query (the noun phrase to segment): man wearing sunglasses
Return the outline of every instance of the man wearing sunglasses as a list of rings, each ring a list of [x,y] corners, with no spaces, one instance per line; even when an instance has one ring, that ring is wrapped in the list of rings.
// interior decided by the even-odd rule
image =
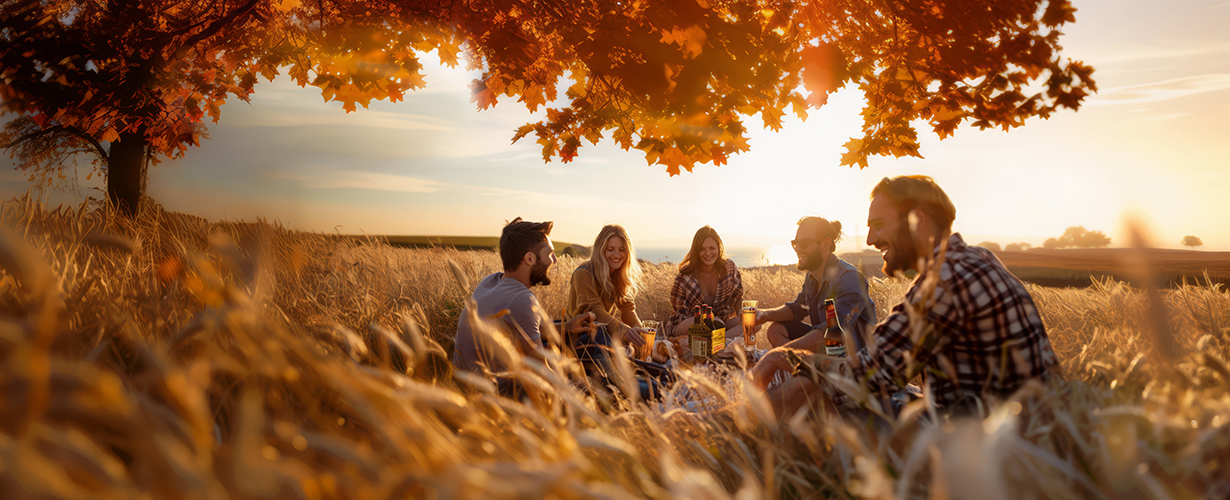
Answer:
[[[893,307],[869,339],[875,347],[851,352],[847,360],[811,356],[804,352],[784,353],[761,361],[750,375],[759,386],[766,387],[780,368],[803,373],[842,373],[864,390],[868,398],[909,389],[907,384],[918,376],[929,390],[928,402],[950,414],[983,414],[991,401],[1002,401],[1032,382],[1062,376],[1043,323],[1027,288],[987,249],[966,244],[959,233],[951,232],[957,209],[948,196],[929,176],[901,176],[883,179],[871,192],[867,243],[883,252],[885,274],[914,270],[917,274],[901,302]],[[824,389],[837,407],[849,407],[850,396],[863,397],[811,376],[792,379],[770,394],[770,400],[782,416],[790,416],[804,404],[814,404],[817,389]]]
[[[798,257],[798,269],[807,271],[803,287],[796,300],[777,308],[758,310],[756,318],[757,325],[770,321],[766,336],[774,347],[786,346],[811,352],[823,352],[826,321],[824,306],[826,299],[834,299],[839,325],[855,339],[856,345],[848,352],[856,352],[864,347],[865,336],[876,323],[875,305],[868,295],[868,284],[859,269],[835,256],[835,246],[842,238],[841,223],[816,216],[807,216],[799,220],[795,238],[791,243]],[[802,321],[809,317],[810,326]]]

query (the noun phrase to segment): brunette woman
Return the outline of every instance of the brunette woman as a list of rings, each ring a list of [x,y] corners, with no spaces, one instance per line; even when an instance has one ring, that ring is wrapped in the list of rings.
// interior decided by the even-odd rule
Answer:
[[[743,290],[741,275],[735,263],[726,256],[722,239],[712,227],[704,226],[695,233],[690,249],[679,266],[679,273],[675,280],[670,297],[673,313],[663,324],[660,332],[664,332],[673,339],[686,335],[694,320],[693,313],[695,306],[701,304],[712,306],[715,318],[725,322],[727,328],[731,329],[740,324],[738,316],[742,304]]]

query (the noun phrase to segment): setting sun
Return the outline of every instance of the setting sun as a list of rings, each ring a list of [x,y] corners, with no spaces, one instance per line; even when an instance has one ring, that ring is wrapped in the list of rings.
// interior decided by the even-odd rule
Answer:
[[[774,245],[770,247],[764,258],[767,265],[796,265],[799,261],[798,256],[790,244],[784,245]]]

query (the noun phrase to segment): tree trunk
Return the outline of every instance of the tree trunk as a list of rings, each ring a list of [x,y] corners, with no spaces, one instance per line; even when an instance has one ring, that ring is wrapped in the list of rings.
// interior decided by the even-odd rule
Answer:
[[[111,144],[107,164],[107,188],[108,198],[119,210],[122,215],[130,218],[139,212],[144,185],[144,166],[146,146],[144,134],[139,132],[120,133],[120,139]]]

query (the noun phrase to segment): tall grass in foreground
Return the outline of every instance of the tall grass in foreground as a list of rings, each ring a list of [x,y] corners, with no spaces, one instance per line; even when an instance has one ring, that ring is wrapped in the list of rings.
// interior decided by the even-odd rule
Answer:
[[[133,222],[82,208],[49,211],[25,198],[3,204],[0,248],[0,498],[780,498],[1225,498],[1230,495],[1230,292],[1193,285],[1161,293],[1163,303],[1151,308],[1146,293],[1109,281],[1084,289],[1031,288],[1068,378],[989,408],[985,419],[920,419],[928,410],[917,406],[889,423],[802,414],[779,424],[762,395],[748,388],[737,373],[689,370],[664,404],[644,404],[612,391],[613,400],[597,401],[558,376],[576,368],[568,358],[551,354],[549,366],[515,360],[518,377],[539,391],[530,403],[502,399],[483,380],[451,373],[445,358],[467,292],[458,281],[473,283],[499,266],[494,253],[394,249],[378,243],[290,231],[273,224],[213,223],[151,207]],[[770,307],[794,298],[802,275],[744,270],[747,295]],[[643,318],[665,317],[673,268],[653,264],[637,304]],[[565,258],[551,270],[554,284],[538,292],[550,312],[563,306],[568,273],[580,262]],[[899,280],[873,281],[872,294],[881,318],[909,286]],[[699,401],[707,412],[687,411],[687,401]]]

